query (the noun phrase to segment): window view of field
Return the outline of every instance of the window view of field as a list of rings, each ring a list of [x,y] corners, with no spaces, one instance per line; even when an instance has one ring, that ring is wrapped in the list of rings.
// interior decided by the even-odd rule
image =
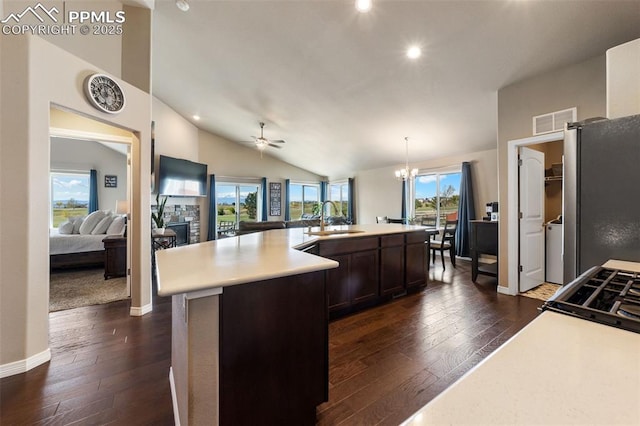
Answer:
[[[444,222],[447,215],[458,211],[461,173],[457,172],[454,173],[421,175],[416,178],[415,185],[415,215],[418,220],[424,217],[437,219],[437,226],[444,226]]]
[[[56,228],[71,217],[80,217],[88,215],[89,193],[89,174],[75,173],[59,173],[57,172],[50,175],[51,191],[51,210],[50,214],[52,227]]]
[[[291,219],[296,220],[301,218],[303,213],[306,214],[319,214],[317,211],[317,206],[320,200],[319,195],[319,185],[312,185],[298,184],[290,183],[290,189],[289,210]]]
[[[341,183],[339,184],[333,184],[329,185],[329,199],[333,201],[336,205],[339,210],[336,212],[331,209],[331,212],[327,211],[326,213],[330,215],[342,216],[347,217],[348,215],[348,183]]]
[[[258,207],[257,203],[258,187],[255,185],[240,185],[216,184],[217,216],[217,222],[219,226],[223,222],[233,222],[236,229],[239,221],[257,221]]]

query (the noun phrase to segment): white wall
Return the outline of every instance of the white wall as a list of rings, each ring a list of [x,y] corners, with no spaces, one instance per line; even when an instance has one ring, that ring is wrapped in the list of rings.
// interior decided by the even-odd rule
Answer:
[[[76,171],[88,171],[93,168],[97,171],[98,189],[98,209],[115,211],[116,200],[127,200],[127,162],[126,155],[105,146],[97,142],[58,138],[51,138],[51,170]],[[104,175],[117,175],[117,188],[104,187]]]
[[[607,98],[607,117],[612,119],[631,115],[640,114],[640,39],[638,39],[607,50],[606,55],[606,76]]]
[[[199,143],[198,128],[184,118],[170,107],[154,96],[152,103],[152,115],[155,126],[155,157],[156,165],[160,154],[197,162],[199,158]]]
[[[508,253],[507,246],[509,232],[517,232],[517,230],[510,230],[506,219],[508,212],[507,199],[508,141],[520,139],[532,136],[532,117],[538,115],[577,106],[577,121],[592,117],[604,117],[606,113],[606,71],[604,54],[583,62],[545,73],[503,88],[498,91],[498,153],[500,196],[499,205],[501,220],[499,224],[499,286],[508,287],[508,262],[518,262],[517,253]]]
[[[48,211],[49,149],[49,122],[51,105],[61,106],[82,115],[129,130],[135,135],[131,148],[132,174],[132,186],[130,234],[132,253],[132,313],[140,314],[151,307],[150,244],[149,213],[150,162],[140,160],[150,158],[151,101],[149,95],[120,80],[127,97],[127,108],[117,116],[100,112],[87,103],[81,84],[88,74],[104,71],[37,37],[23,36],[3,37],[0,82],[2,93],[0,109],[0,138],[2,153],[0,157],[0,198],[2,206],[2,219],[0,226],[0,374],[11,374],[31,368],[48,359],[48,302],[49,296],[48,215],[42,213]]]
[[[356,211],[358,223],[363,224],[375,223],[376,216],[401,217],[401,205],[402,183],[395,178],[394,171],[399,167],[386,167],[358,172],[356,176]],[[497,171],[497,151],[493,149],[484,151],[420,162],[410,162],[410,168],[418,168],[421,172],[430,170],[442,171],[450,166],[461,167],[462,162],[471,162],[471,168],[474,191],[474,198],[477,220],[484,215],[484,207],[486,203],[497,200],[498,196]]]
[[[269,216],[267,220],[284,220],[285,207],[284,200],[284,183],[286,179],[304,182],[319,182],[326,178],[321,176],[271,157],[267,151],[261,156],[257,149],[243,146],[207,132],[199,130],[200,162],[208,164],[208,174],[215,174],[217,179],[225,177],[267,178],[267,186],[271,182],[280,182],[282,186],[282,198],[281,202],[282,216]],[[207,219],[209,210],[207,205],[201,206],[202,224],[201,236],[206,237],[208,227]]]
[[[319,182],[323,177],[279,160],[271,156],[266,152],[261,156],[257,149],[243,146],[198,128],[160,100],[154,97],[153,102],[153,119],[155,123],[155,155],[156,167],[159,155],[166,155],[207,164],[209,174],[215,174],[217,179],[226,177],[233,178],[258,178],[267,177],[267,182],[282,182],[284,197],[284,180],[288,178],[294,181]],[[204,198],[193,198],[171,197],[167,200],[167,205],[176,204],[196,204],[200,205],[201,237],[202,241],[206,240],[208,229],[208,200]],[[269,216],[268,220],[284,220],[284,199],[282,199],[282,216]]]

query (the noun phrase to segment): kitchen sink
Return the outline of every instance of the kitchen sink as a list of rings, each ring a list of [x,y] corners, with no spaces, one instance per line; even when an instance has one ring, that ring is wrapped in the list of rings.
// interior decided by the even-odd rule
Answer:
[[[332,230],[310,231],[306,231],[305,234],[315,236],[328,236],[332,235],[349,234],[361,233],[365,231],[361,230],[352,230],[344,229],[342,230]]]

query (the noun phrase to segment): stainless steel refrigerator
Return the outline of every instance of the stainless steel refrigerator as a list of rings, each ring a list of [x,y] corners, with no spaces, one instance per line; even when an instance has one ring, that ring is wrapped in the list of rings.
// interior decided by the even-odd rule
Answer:
[[[568,283],[581,273],[595,265],[600,265],[609,259],[640,261],[640,114],[617,119],[594,121],[586,123],[572,123],[567,126],[564,144],[564,185],[563,196],[564,230],[564,282]]]

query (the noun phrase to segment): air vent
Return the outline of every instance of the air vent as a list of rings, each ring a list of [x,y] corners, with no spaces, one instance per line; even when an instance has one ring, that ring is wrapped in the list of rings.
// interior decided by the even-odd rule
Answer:
[[[551,132],[564,130],[565,123],[577,121],[577,108],[574,107],[569,109],[545,114],[533,117],[533,134],[537,135]]]

